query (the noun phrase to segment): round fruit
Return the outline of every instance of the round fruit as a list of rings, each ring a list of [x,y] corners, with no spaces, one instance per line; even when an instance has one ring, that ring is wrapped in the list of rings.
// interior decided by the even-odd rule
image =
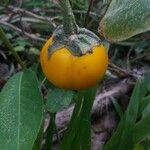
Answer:
[[[93,47],[92,52],[81,56],[75,56],[66,48],[61,48],[55,51],[48,57],[48,50],[49,46],[51,46],[53,38],[50,38],[43,47],[41,52],[40,55],[40,60],[43,71],[47,79],[55,85],[55,86],[66,89],[78,90],[87,88],[95,85],[101,80],[104,75],[108,65],[108,56],[105,47],[102,45],[97,46]]]

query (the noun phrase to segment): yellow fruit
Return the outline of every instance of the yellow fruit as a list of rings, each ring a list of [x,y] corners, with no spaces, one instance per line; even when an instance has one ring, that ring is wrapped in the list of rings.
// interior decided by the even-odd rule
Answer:
[[[79,56],[74,56],[68,49],[64,48],[59,49],[55,51],[48,57],[48,48],[51,46],[52,42],[52,38],[50,38],[44,45],[40,54],[40,60],[43,71],[47,79],[55,85],[55,86],[66,89],[79,90],[83,89],[88,88],[97,84],[103,77],[107,68],[108,64],[108,56],[106,50],[106,48],[102,45],[97,46],[93,47],[92,52],[93,53],[86,53],[85,55]]]

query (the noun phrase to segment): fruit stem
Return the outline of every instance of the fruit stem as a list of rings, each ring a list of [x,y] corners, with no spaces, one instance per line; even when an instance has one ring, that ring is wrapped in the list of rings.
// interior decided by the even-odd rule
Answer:
[[[71,116],[71,120],[67,130],[65,133],[64,137],[61,144],[60,150],[77,150],[75,149],[90,150],[91,148],[91,111],[93,104],[96,91],[96,87],[95,87],[88,89],[79,91],[78,94],[78,96],[76,98],[76,102],[72,117]]]
[[[79,131],[80,137],[78,137],[81,145],[80,145],[82,150],[90,150],[91,148],[91,112],[94,101],[95,96],[97,87],[92,87],[94,88],[87,89],[83,91],[83,95],[84,99],[83,101],[83,105],[81,109],[81,113],[80,114],[81,118],[79,127]]]
[[[73,34],[78,33],[78,27],[75,20],[74,14],[73,14],[71,6],[69,0],[59,0],[59,3],[62,10],[63,16],[63,25],[64,33],[67,35],[69,35]]]
[[[12,45],[8,39],[7,38],[5,34],[5,33],[1,27],[0,28],[0,38],[4,43],[7,48],[12,52],[12,54],[16,60],[17,60],[20,65],[21,65],[22,69],[26,69],[26,67],[21,59],[17,53],[14,49]]]
[[[45,150],[52,150],[53,139],[53,135],[55,131],[55,118],[56,114],[54,113],[49,113],[50,117],[50,122],[47,129],[47,136],[45,146]]]

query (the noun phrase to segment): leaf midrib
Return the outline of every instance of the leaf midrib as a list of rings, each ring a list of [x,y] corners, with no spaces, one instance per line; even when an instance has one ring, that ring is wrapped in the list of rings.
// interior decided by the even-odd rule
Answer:
[[[23,73],[21,73],[19,81],[18,92],[18,130],[17,134],[18,132],[17,143],[17,150],[19,150],[19,142],[20,134],[20,130],[19,125],[20,127],[20,112],[21,114],[20,107],[20,103],[21,95],[20,97],[21,93],[21,83],[23,75]]]

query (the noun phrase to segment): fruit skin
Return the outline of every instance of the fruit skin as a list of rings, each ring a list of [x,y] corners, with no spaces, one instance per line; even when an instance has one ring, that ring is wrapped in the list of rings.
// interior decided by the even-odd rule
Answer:
[[[74,56],[69,50],[65,48],[61,48],[52,53],[48,58],[48,50],[49,46],[51,46],[53,38],[51,37],[44,45],[40,54],[40,60],[43,71],[47,79],[51,82],[56,86],[60,88],[75,90],[79,90],[88,88],[95,85],[101,80],[105,73],[108,65],[108,56],[105,47],[102,45],[97,46],[93,47],[92,53],[88,53],[84,55],[80,56]]]

